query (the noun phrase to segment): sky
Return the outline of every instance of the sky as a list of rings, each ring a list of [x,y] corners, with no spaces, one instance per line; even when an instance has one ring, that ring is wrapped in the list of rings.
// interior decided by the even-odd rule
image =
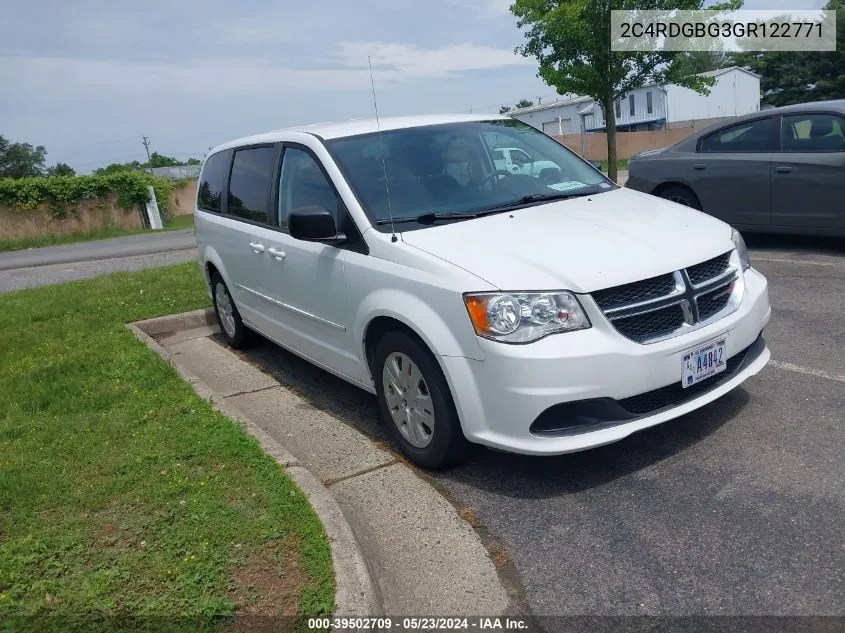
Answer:
[[[511,0],[222,0],[148,0],[141,2],[29,0],[10,4],[0,16],[0,133],[8,139],[46,146],[48,164],[64,161],[83,173],[112,162],[145,161],[142,136],[150,137],[150,150],[181,158],[200,157],[212,146],[240,136],[301,124],[374,116],[367,56],[372,58],[380,116],[451,112],[497,112],[500,105],[514,103],[520,99],[555,98],[555,90],[536,77],[536,63],[513,52],[524,39],[508,9]],[[810,9],[822,7],[825,0],[746,0],[746,9]]]

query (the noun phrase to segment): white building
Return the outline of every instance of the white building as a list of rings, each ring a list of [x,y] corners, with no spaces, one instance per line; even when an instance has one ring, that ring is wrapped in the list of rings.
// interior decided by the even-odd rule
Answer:
[[[660,86],[656,85],[646,86],[633,91],[615,102],[616,125],[618,131],[633,131],[679,127],[701,122],[752,113],[760,110],[760,76],[737,66],[701,74],[714,77],[716,81],[706,96],[684,87],[673,85]],[[605,130],[605,123],[602,107],[590,97],[563,98],[559,100],[511,111],[511,116],[553,135],[562,135]]]

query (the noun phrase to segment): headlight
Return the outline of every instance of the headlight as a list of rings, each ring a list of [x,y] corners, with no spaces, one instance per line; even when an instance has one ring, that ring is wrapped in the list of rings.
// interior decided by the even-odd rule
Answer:
[[[477,334],[490,339],[510,343],[530,343],[551,334],[589,328],[591,324],[576,297],[571,292],[552,292],[542,293],[515,292],[511,293],[470,293],[463,296],[471,320]]]
[[[750,258],[747,247],[740,233],[736,229],[732,229],[732,240],[740,260],[743,272],[749,269],[751,265]]]

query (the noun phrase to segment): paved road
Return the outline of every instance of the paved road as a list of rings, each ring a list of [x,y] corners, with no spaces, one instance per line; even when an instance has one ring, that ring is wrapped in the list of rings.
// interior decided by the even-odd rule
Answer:
[[[137,235],[41,248],[0,253],[0,271],[5,270],[64,263],[99,260],[190,249],[196,246],[193,229],[154,232]]]
[[[67,282],[120,271],[129,271],[168,265],[197,259],[193,230],[187,230],[169,231],[28,250],[0,253],[0,293],[35,286]]]
[[[845,550],[842,518],[845,514],[845,322],[845,243],[753,237],[754,264],[769,277],[774,316],[766,332],[774,360],[763,372],[720,400],[696,412],[607,447],[573,455],[550,458],[521,457],[483,449],[469,465],[434,475],[456,504],[473,508],[482,525],[508,548],[534,614],[751,614],[845,614]],[[267,343],[250,352],[248,357],[305,396],[313,404],[378,439],[384,439],[373,398]]]
[[[62,283],[95,277],[109,273],[139,270],[149,268],[166,266],[195,260],[199,257],[195,248],[102,260],[76,262],[0,271],[0,293],[31,287]]]

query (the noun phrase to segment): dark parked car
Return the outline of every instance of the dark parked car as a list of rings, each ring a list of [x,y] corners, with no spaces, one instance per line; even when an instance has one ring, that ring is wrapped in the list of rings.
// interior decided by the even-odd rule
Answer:
[[[699,132],[668,148],[641,152],[630,159],[627,187],[656,195],[705,212],[729,223],[740,230],[767,232],[835,234],[845,235],[845,99],[774,108],[735,118]]]

